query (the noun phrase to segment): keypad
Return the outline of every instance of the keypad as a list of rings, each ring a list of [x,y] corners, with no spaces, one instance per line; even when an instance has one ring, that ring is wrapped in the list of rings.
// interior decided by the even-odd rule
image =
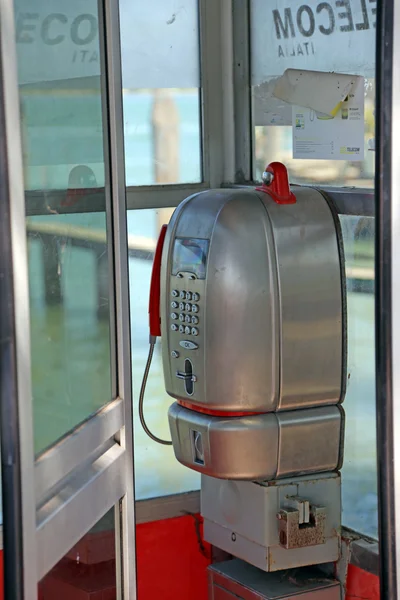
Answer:
[[[200,336],[200,331],[199,327],[200,321],[199,315],[200,309],[198,303],[200,300],[200,295],[196,292],[189,292],[185,290],[177,290],[175,289],[171,291],[171,296],[179,301],[174,300],[170,303],[173,310],[170,316],[172,321],[179,321],[179,323],[171,323],[171,331],[178,331],[186,336]]]

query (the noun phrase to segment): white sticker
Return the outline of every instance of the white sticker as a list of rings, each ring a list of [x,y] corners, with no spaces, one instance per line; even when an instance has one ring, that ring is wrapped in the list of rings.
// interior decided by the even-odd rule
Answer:
[[[310,109],[297,106],[292,106],[293,152],[293,159],[319,159],[357,161],[364,161],[364,77],[358,77],[351,92],[342,105],[335,117],[328,116]]]

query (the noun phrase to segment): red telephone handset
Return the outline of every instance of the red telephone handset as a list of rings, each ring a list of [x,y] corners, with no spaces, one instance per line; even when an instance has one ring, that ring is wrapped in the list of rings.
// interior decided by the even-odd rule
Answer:
[[[150,337],[157,337],[161,336],[160,302],[160,297],[161,287],[160,283],[161,265],[162,254],[164,242],[167,230],[167,225],[163,225],[161,229],[155,251],[151,277],[149,304],[149,319]]]

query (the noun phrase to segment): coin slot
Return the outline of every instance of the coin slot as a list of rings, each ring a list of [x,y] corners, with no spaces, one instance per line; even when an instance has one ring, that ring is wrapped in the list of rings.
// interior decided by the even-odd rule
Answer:
[[[204,453],[203,442],[201,433],[195,430],[191,430],[192,442],[193,456],[195,464],[204,465]]]
[[[185,388],[186,392],[188,395],[192,395],[194,390],[193,373],[193,369],[191,361],[189,359],[185,359]]]

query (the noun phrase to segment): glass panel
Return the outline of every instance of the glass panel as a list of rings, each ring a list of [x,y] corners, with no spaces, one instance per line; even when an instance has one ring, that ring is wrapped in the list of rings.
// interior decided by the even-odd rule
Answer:
[[[105,206],[105,159],[103,151],[103,113],[100,68],[100,51],[98,29],[98,8],[96,0],[74,0],[67,5],[59,0],[47,0],[35,3],[35,9],[23,0],[16,0],[17,40],[27,213],[32,214],[40,197],[39,211],[45,216],[27,218],[29,261],[33,395],[35,452],[40,452],[98,409],[111,400],[110,332],[108,302],[109,274]],[[96,201],[96,213],[71,214],[80,203],[86,204]]]
[[[155,245],[161,226],[168,223],[174,209],[157,210],[136,210],[128,211],[128,224],[129,242],[132,247],[130,254],[130,285],[132,340],[132,363],[134,398],[134,443],[136,499],[138,500],[189,491],[200,488],[200,476],[195,472],[180,465],[174,455],[172,447],[162,446],[149,439],[141,427],[138,412],[139,393],[149,348],[148,307],[150,281],[152,265],[152,253],[146,254],[146,249]],[[170,435],[167,415],[169,407],[174,400],[165,393],[161,353],[161,341],[156,346],[147,385],[144,406],[146,421],[151,431],[163,439],[170,440]],[[138,252],[136,258],[132,248],[137,248]]]
[[[255,148],[254,177],[259,181],[265,165],[274,160],[282,161],[287,164],[292,182],[367,187],[373,187],[374,167],[374,151],[375,65],[375,35],[376,1],[364,2],[322,2],[311,0],[306,4],[271,0],[251,0],[251,47],[254,144]],[[365,98],[364,115],[364,160],[330,160],[313,156],[308,159],[293,158],[292,127],[292,106],[274,97],[273,92],[276,81],[289,68],[360,75],[365,78],[364,93]],[[330,127],[331,123],[325,124],[319,119],[320,127]],[[343,119],[347,114],[343,110]]]
[[[375,398],[375,334],[374,307],[374,219],[366,217],[341,216],[346,261],[348,314],[348,373],[347,390],[344,406],[346,417],[344,466],[342,472],[343,524],[361,533],[378,538],[377,507],[376,427]]]
[[[117,597],[116,592],[116,563],[114,511],[113,509],[99,521],[90,532],[86,534],[42,580],[39,584],[39,600],[60,600],[77,599],[88,600],[92,599],[113,600]]]
[[[174,0],[149,0],[144,3],[140,0],[120,0],[123,87],[126,181],[128,186],[197,182],[201,181],[201,138],[199,52],[198,0],[183,0],[177,4]]]

